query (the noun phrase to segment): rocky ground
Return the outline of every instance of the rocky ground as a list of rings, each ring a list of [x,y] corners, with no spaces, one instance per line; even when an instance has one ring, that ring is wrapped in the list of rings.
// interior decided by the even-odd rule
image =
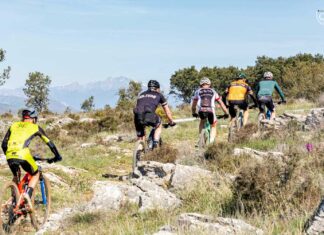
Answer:
[[[99,171],[101,176],[96,175],[87,161],[75,164],[74,156],[63,164],[41,164],[54,189],[54,199],[61,197],[61,193],[55,192],[59,190],[65,192],[79,190],[84,181],[91,185],[88,189],[87,187],[76,197],[82,199],[77,203],[68,200],[68,194],[66,200],[60,199],[59,203],[55,205],[48,220],[37,234],[58,233],[67,230],[69,225],[65,222],[78,215],[86,213],[118,212],[130,204],[136,207],[137,212],[144,214],[150,211],[160,210],[177,214],[171,221],[163,226],[155,229],[155,234],[269,234],[261,228],[250,223],[254,221],[246,221],[245,218],[240,219],[236,216],[213,216],[209,214],[203,214],[196,211],[184,211],[186,200],[184,193],[195,190],[197,185],[210,184],[213,189],[224,187],[231,188],[237,177],[237,172],[214,171],[205,167],[204,163],[195,164],[197,160],[190,160],[194,151],[189,149],[186,145],[176,144],[180,158],[174,163],[162,163],[154,161],[140,161],[135,172],[137,177],[129,177],[129,168],[125,170],[121,166],[130,165],[125,156],[131,156],[134,137],[126,133],[122,134],[99,136],[77,144],[73,148],[83,154],[90,157],[98,151],[106,151],[101,157],[97,164],[105,164],[100,161],[111,161],[110,156],[114,156],[118,163],[114,167],[114,173],[125,177],[108,179],[101,177],[104,173],[101,165]],[[286,129],[292,121],[296,122],[306,134],[324,129],[324,108],[311,110],[309,114],[296,114],[287,112],[281,115],[273,122],[265,121],[266,130]],[[261,150],[239,145],[234,148],[230,154],[233,159],[249,158],[257,162],[272,161],[281,162],[283,166],[287,165],[289,157],[285,151],[271,150]],[[324,232],[324,202],[323,200],[304,226],[304,231],[308,234],[319,234]],[[63,127],[76,121],[71,118],[55,119],[47,127],[48,131],[58,129],[67,136],[69,130],[65,130]],[[4,156],[0,155],[0,167],[4,172],[8,172]],[[96,119],[90,118],[81,118],[78,122],[91,123]],[[9,173],[0,174],[1,179],[8,179]],[[81,178],[76,185],[72,180],[77,178]],[[320,144],[316,144],[316,148],[323,149]],[[78,168],[69,166],[69,160],[72,166],[77,164]],[[177,138],[189,139],[187,137],[177,136]],[[113,168],[105,167],[108,172]],[[105,176],[110,177],[115,174],[108,174]],[[302,178],[300,182],[304,182]],[[175,213],[178,209],[179,213]]]

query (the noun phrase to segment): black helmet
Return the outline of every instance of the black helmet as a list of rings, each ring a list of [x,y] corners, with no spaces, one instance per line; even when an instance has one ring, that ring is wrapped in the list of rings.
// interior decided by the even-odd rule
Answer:
[[[156,89],[160,88],[160,85],[158,81],[154,80],[150,80],[148,83],[148,88],[151,89],[153,88]]]
[[[22,111],[22,119],[26,119],[33,118],[37,119],[38,115],[36,111],[35,110],[25,109]]]

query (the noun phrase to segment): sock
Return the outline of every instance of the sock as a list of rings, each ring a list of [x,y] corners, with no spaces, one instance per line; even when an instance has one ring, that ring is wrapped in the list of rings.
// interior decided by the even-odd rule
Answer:
[[[33,192],[33,188],[29,187],[28,187],[26,192],[29,196],[31,199]]]

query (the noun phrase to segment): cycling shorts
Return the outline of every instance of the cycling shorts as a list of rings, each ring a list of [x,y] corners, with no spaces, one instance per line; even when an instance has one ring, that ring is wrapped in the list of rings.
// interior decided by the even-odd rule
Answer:
[[[272,98],[272,96],[258,96],[258,100],[259,108],[260,112],[265,112],[265,105],[271,113],[272,112],[273,112],[275,108]]]
[[[232,118],[236,117],[236,113],[237,111],[235,106],[237,106],[240,110],[244,110],[245,112],[248,108],[248,103],[244,100],[241,100],[237,101],[229,101],[229,111],[230,115]]]
[[[14,158],[10,158],[12,159],[7,159],[8,164],[14,176],[17,177],[18,175],[19,168],[20,166],[27,172],[31,175],[35,175],[38,171],[38,167],[35,161],[33,159],[33,162],[31,161],[20,159]]]
[[[203,120],[207,118],[209,122],[212,126],[215,126],[217,122],[217,118],[215,114],[216,113],[210,112],[201,112],[201,111],[198,113],[200,118],[201,119]]]
[[[134,113],[134,122],[137,135],[137,137],[141,137],[145,136],[145,127],[148,126],[152,126],[150,127],[157,128],[161,123],[161,119],[157,114],[153,113]]]

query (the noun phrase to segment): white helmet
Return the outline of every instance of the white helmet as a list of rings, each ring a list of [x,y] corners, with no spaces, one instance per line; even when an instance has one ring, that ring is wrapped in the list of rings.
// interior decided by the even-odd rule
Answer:
[[[211,82],[209,78],[205,77],[203,77],[200,81],[200,86],[205,84],[210,85],[211,85]]]
[[[272,72],[268,71],[269,72],[265,72],[263,76],[264,78],[268,78],[272,79],[273,77],[273,76]]]

